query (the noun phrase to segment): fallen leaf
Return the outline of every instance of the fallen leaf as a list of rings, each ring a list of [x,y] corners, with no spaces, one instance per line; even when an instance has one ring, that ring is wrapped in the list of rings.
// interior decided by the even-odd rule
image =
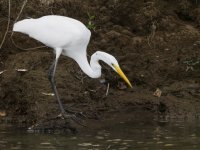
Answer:
[[[42,92],[43,95],[50,96],[54,96],[54,93],[48,93]]]
[[[107,80],[103,79],[98,80],[101,82],[99,83],[103,83],[102,84],[107,82],[105,81]]]
[[[2,70],[4,71],[0,71],[0,76],[2,74],[7,70]]]
[[[0,117],[5,117],[6,115],[5,111],[0,111]]]
[[[161,97],[162,91],[158,88],[157,88],[153,95],[157,97]]]
[[[14,69],[19,72],[25,72],[29,70],[26,69]]]

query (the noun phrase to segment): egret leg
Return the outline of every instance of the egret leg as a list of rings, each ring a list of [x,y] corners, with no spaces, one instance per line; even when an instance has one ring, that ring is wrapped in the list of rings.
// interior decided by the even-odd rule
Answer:
[[[69,118],[82,125],[84,125],[80,122],[82,121],[78,118],[77,119],[77,115],[83,117],[85,116],[81,113],[78,113],[68,110],[65,111],[65,110],[61,101],[56,87],[55,80],[55,73],[58,61],[58,59],[62,51],[62,49],[55,49],[56,51],[56,58],[50,68],[48,74],[48,78],[51,84],[52,88],[53,91],[56,99],[57,99],[61,112],[62,116],[65,118]]]
[[[49,70],[48,77],[52,87],[56,100],[57,99],[61,112],[62,113],[66,112],[65,111],[63,107],[63,105],[58,94],[58,93],[55,82],[55,69],[56,71],[57,61],[59,60],[55,60],[51,66]]]

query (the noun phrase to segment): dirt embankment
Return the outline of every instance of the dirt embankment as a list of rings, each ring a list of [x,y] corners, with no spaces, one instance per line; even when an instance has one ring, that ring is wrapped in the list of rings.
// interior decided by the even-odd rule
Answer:
[[[88,49],[89,56],[97,50],[105,51],[114,55],[118,59],[121,66],[134,86],[133,89],[128,89],[121,79],[110,68],[103,64],[103,73],[102,78],[106,81],[103,85],[97,80],[91,79],[84,74],[73,60],[65,57],[60,58],[58,67],[56,73],[56,83],[62,101],[66,107],[70,107],[75,110],[84,112],[91,118],[96,118],[109,112],[116,112],[127,113],[141,111],[153,114],[153,118],[162,118],[166,119],[175,118],[186,118],[188,119],[199,118],[200,108],[200,34],[199,30],[200,24],[200,2],[192,0],[163,0],[159,1],[153,0],[146,1],[134,0],[104,0],[100,1],[88,0],[81,2],[77,0],[57,1],[49,1],[41,0],[39,1],[29,1],[25,6],[20,16],[19,20],[28,17],[36,18],[45,15],[54,14],[67,16],[78,19],[88,26],[92,32],[92,37]],[[30,38],[21,34],[14,34],[13,39],[20,48],[16,47],[10,37],[11,35],[12,26],[20,11],[24,1],[17,0],[11,3],[11,17],[10,28],[3,46],[0,52],[0,71],[4,71],[0,76],[0,112],[5,112],[6,117],[1,117],[2,119],[9,118],[13,121],[25,122],[33,124],[45,118],[54,117],[59,114],[58,105],[53,96],[43,94],[52,92],[47,77],[47,71],[53,59],[52,49],[47,48],[43,48],[35,50],[20,50],[42,45]],[[0,1],[0,21],[1,25],[0,32],[0,39],[2,39],[7,26],[8,5],[6,0]],[[152,94],[157,90],[162,92],[161,97]],[[27,72],[19,72],[15,69],[27,69]],[[106,97],[106,93],[109,82],[110,88]]]

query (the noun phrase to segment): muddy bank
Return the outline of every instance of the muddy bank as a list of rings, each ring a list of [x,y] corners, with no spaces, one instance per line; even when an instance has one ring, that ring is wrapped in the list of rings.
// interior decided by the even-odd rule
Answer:
[[[61,0],[57,1],[31,1],[26,4],[18,20],[28,17],[36,18],[45,15],[54,14],[67,16],[78,19],[88,26],[92,30],[92,35],[90,43],[88,47],[88,57],[97,50],[101,50],[113,54],[119,61],[121,67],[134,85],[133,89],[127,88],[123,81],[107,66],[102,63],[103,69],[102,79],[91,79],[84,74],[73,60],[62,56],[59,61],[58,67],[56,73],[56,83],[62,101],[65,107],[69,107],[73,110],[84,112],[89,119],[104,119],[105,116],[112,118],[112,114],[119,113],[125,114],[142,111],[146,114],[151,114],[153,119],[192,119],[199,118],[200,108],[200,34],[199,30],[200,22],[200,3],[197,1],[164,1],[153,1],[125,0],[93,1],[89,0],[83,1],[70,0],[64,1]],[[57,103],[51,93],[51,88],[47,78],[47,73],[54,57],[50,48],[45,48],[30,50],[21,50],[24,49],[42,45],[42,44],[28,37],[18,33],[15,33],[12,38],[19,48],[16,47],[10,37],[13,24],[19,13],[23,2],[22,0],[17,0],[11,4],[11,21],[9,31],[0,53],[0,71],[5,71],[0,74],[0,105],[1,119],[13,122],[22,122],[31,125],[36,124],[48,118],[55,118],[60,112]],[[0,3],[0,16],[2,28],[0,28],[0,39],[2,39],[7,25],[8,6],[7,1],[2,0]],[[52,124],[57,127],[61,124],[65,126],[68,122],[57,119]],[[156,90],[161,92],[161,96],[153,94]],[[26,69],[25,72],[16,71],[16,69]],[[100,83],[100,80],[105,80],[104,84]],[[109,83],[109,90],[106,96],[106,93]]]

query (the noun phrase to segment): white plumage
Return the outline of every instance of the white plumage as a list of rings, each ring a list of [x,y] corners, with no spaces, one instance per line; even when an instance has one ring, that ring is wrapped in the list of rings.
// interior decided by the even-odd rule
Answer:
[[[13,32],[14,31],[21,32],[27,34],[31,37],[43,43],[48,46],[53,48],[58,47],[66,48],[67,47],[75,47],[75,49],[78,45],[76,44],[79,44],[86,47],[89,41],[91,33],[90,30],[87,29],[84,24],[83,24],[79,21],[68,17],[51,15],[52,16],[46,16],[36,19],[26,19],[18,22],[14,24]]]
[[[113,56],[109,54],[104,52],[98,51],[91,56],[90,64],[88,63],[86,49],[87,51],[87,46],[89,42],[91,34],[90,30],[82,23],[80,21],[67,17],[54,15],[50,15],[46,16],[36,19],[25,19],[14,24],[13,31],[24,33],[37,40],[54,49],[55,55],[56,53],[56,58],[54,62],[49,71],[49,79],[51,83],[55,96],[59,103],[61,110],[62,114],[65,114],[63,107],[58,95],[57,90],[55,86],[54,79],[55,72],[59,56],[62,55],[70,57],[76,61],[83,71],[85,73],[89,76],[93,78],[97,78],[101,76],[101,67],[98,60],[102,60],[115,70],[125,81],[131,88],[132,86],[131,84],[120,68],[118,62]]]

